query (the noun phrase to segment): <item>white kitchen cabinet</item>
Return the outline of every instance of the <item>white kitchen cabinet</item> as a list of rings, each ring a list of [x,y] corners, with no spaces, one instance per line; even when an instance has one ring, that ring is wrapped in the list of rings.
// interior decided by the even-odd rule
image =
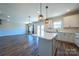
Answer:
[[[76,33],[75,38],[74,44],[75,43],[79,48],[79,33]]]
[[[67,16],[63,18],[63,23],[64,27],[69,27],[67,28],[75,27],[79,27],[79,14],[74,15],[68,16]]]
[[[39,41],[38,45],[39,49],[39,55],[42,56],[52,56],[53,55],[53,51],[51,50],[53,50],[52,46],[53,48],[52,44],[53,46],[52,42],[54,41],[50,40],[49,40],[42,38],[39,37]]]
[[[64,41],[72,43],[74,42],[75,37],[74,33],[59,33],[58,36],[58,40]]]

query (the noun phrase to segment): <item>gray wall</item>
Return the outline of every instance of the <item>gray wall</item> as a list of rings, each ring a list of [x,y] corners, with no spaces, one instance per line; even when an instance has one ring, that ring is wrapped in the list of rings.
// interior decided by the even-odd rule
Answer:
[[[26,30],[25,29],[25,25],[20,23],[18,23],[7,21],[2,21],[2,24],[0,26],[0,36],[15,35],[18,34],[25,34]]]

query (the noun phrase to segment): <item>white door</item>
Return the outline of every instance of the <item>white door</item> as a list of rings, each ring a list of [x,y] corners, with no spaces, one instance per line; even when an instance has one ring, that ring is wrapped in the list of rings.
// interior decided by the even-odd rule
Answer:
[[[37,35],[39,36],[43,36],[44,34],[44,25],[38,25],[37,28]]]
[[[41,25],[41,36],[44,36],[44,25]]]
[[[38,25],[37,28],[37,35],[40,36],[40,25]]]

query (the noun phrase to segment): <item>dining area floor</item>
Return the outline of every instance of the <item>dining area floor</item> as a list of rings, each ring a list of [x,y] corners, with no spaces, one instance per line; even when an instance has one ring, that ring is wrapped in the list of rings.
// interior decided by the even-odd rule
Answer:
[[[31,35],[14,35],[10,36],[6,36],[0,37],[0,56],[34,56],[38,55],[38,43],[36,42],[38,42],[36,37],[32,37]]]

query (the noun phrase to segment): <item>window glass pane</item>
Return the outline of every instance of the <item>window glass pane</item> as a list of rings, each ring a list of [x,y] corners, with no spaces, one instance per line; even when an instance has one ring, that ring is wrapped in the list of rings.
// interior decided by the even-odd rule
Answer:
[[[54,29],[58,29],[62,28],[62,22],[60,21],[55,22],[53,23]]]

